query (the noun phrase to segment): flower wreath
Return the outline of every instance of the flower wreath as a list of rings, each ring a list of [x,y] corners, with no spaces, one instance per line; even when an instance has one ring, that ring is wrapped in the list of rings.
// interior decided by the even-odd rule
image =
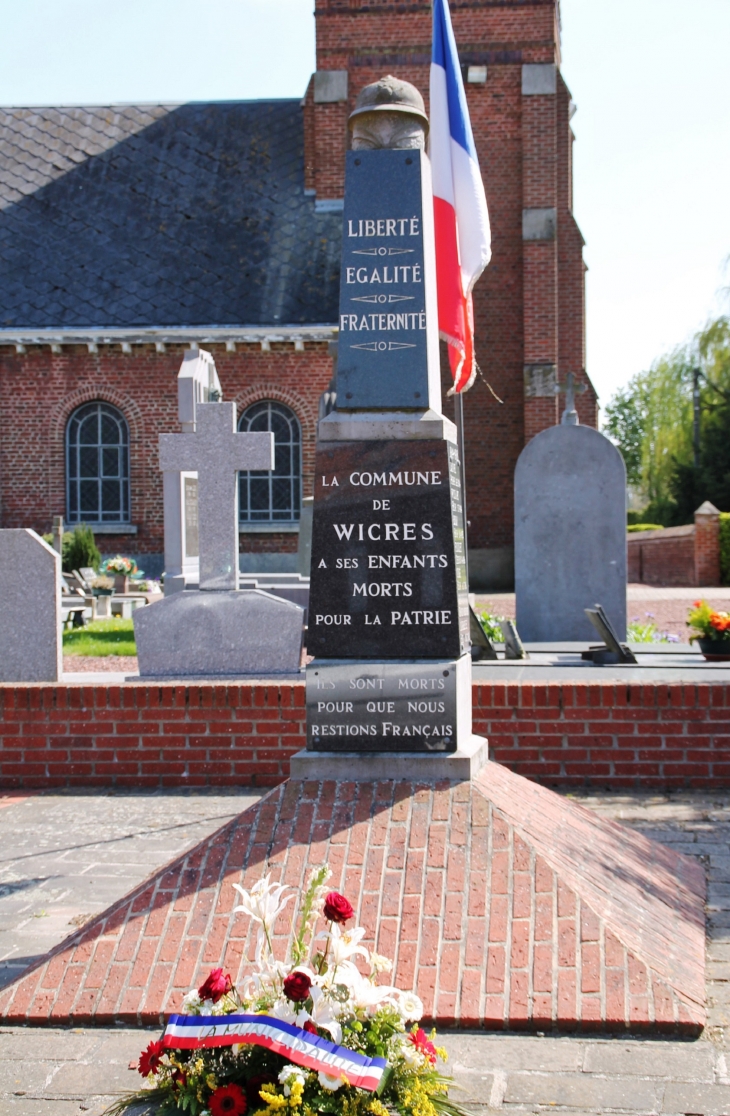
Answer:
[[[292,897],[290,889],[265,877],[248,890],[236,884],[242,902],[233,911],[246,913],[258,927],[254,969],[238,990],[223,969],[214,968],[201,986],[183,997],[184,1015],[172,1015],[163,1037],[150,1043],[140,1056],[138,1068],[146,1086],[107,1109],[108,1116],[119,1116],[136,1103],[157,1103],[160,1113],[184,1112],[190,1116],[277,1116],[393,1116],[463,1116],[462,1110],[447,1097],[451,1081],[437,1068],[448,1056],[419,1025],[424,1009],[418,996],[379,980],[393,969],[391,960],[363,947],[364,928],[345,928],[355,914],[350,902],[337,892],[326,892],[329,869],[325,866],[311,873],[303,898],[288,964],[275,958],[272,942],[274,924]],[[318,936],[314,934],[320,915],[327,926]]]

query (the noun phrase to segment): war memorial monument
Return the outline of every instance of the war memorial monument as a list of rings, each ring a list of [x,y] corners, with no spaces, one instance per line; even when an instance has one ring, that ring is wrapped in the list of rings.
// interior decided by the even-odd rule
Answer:
[[[147,1025],[183,1008],[183,997],[218,965],[241,984],[255,954],[255,934],[250,919],[232,916],[235,882],[249,887],[266,874],[298,890],[314,868],[329,864],[331,887],[351,896],[367,945],[394,959],[393,983],[420,996],[426,1019],[445,1027],[698,1034],[705,1024],[705,876],[700,864],[489,760],[487,739],[473,735],[470,639],[460,462],[455,428],[441,410],[430,165],[423,143],[428,122],[416,88],[388,77],[362,89],[352,116],[345,191],[336,407],[320,420],[314,496],[306,690],[307,743],[291,760],[291,775],[248,810],[109,909],[30,974],[20,978],[0,1004],[7,1018],[46,1023],[54,1010],[59,967],[78,1023],[96,1016]],[[226,404],[201,403],[196,433],[171,437],[166,469],[200,473],[200,590],[220,607],[235,593],[236,544],[231,532],[235,469],[250,461]],[[225,506],[213,520],[226,568],[206,570],[202,488],[219,484]],[[273,944],[283,949],[289,938],[289,919],[273,927]],[[178,610],[186,589],[148,610]],[[219,424],[227,446],[207,448]],[[98,938],[100,964],[84,968]],[[545,698],[544,724],[559,715]],[[504,719],[516,718],[518,706],[505,704]],[[271,719],[287,712],[267,707]]]

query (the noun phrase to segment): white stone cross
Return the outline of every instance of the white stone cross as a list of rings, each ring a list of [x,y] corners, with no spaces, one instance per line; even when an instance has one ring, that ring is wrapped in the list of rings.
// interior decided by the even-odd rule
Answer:
[[[237,432],[236,427],[236,408],[233,402],[197,404],[195,433],[163,434],[159,436],[160,469],[164,472],[197,472],[200,570],[200,590],[234,590],[238,583],[238,502],[237,471],[242,470],[271,470],[274,466],[274,434],[269,432]]]
[[[565,384],[556,384],[554,389],[556,394],[564,393],[566,397],[564,410],[561,417],[561,425],[579,425],[579,419],[575,404],[575,393],[581,394],[587,390],[587,385],[584,383],[576,383],[573,373],[568,373]]]

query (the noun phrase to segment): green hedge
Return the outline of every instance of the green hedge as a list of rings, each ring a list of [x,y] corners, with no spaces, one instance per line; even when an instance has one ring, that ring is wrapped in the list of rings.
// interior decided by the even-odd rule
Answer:
[[[69,573],[82,567],[89,567],[98,568],[101,561],[101,554],[96,546],[92,528],[84,524],[75,527],[72,532],[64,532],[62,539],[62,570]],[[53,545],[53,534],[49,533],[42,536],[49,545]]]
[[[646,523],[629,523],[627,526],[627,531],[631,533],[652,530],[662,529],[662,524]]]
[[[730,513],[721,513],[719,518],[720,556],[721,580],[723,584],[730,584]]]

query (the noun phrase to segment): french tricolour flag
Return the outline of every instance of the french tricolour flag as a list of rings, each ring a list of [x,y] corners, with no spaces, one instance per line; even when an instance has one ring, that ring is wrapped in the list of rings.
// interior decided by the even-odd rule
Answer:
[[[448,344],[455,393],[471,388],[476,373],[473,338],[472,288],[491,258],[491,242],[488,209],[474,142],[448,4],[448,0],[433,0],[433,45],[430,84],[430,122],[429,151],[432,167],[434,200],[439,332]]]

